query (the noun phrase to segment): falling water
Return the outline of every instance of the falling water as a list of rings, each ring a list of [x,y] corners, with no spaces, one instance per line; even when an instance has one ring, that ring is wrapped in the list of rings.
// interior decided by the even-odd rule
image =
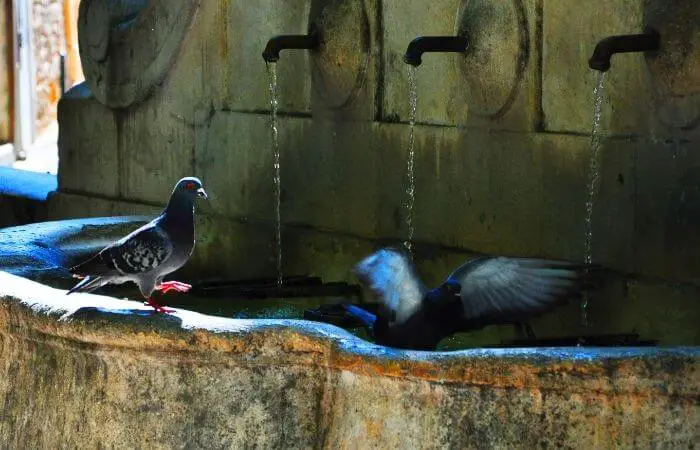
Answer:
[[[415,143],[415,137],[414,132],[416,119],[417,103],[416,66],[408,65],[409,90],[411,111],[410,112],[410,130],[408,154],[407,173],[408,184],[406,191],[408,197],[405,204],[406,210],[406,222],[408,230],[408,235],[404,245],[408,250],[410,255],[412,248],[412,241],[414,232],[413,221],[413,209],[415,197],[415,179],[414,175]]]
[[[602,137],[600,131],[600,122],[604,88],[605,72],[600,72],[597,84],[593,92],[594,100],[594,110],[591,134],[591,152],[589,166],[587,193],[585,220],[584,257],[585,263],[590,264],[592,261],[592,221],[595,197],[597,196],[600,175],[599,170],[599,155],[602,141]],[[588,327],[587,306],[588,308],[588,296],[585,292],[581,302],[582,325]]]
[[[271,112],[271,127],[273,154],[273,165],[274,173],[273,177],[274,183],[274,196],[275,216],[276,220],[275,225],[276,246],[277,254],[276,262],[277,274],[277,283],[279,287],[283,284],[282,263],[282,248],[281,225],[281,187],[280,164],[280,155],[278,137],[277,119],[278,105],[276,62],[266,63],[269,77],[269,85]]]

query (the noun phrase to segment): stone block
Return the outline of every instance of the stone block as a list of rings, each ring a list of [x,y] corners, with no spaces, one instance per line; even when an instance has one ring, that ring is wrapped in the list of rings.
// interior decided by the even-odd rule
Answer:
[[[697,281],[700,277],[700,260],[697,249],[700,248],[700,236],[698,232],[700,224],[700,161],[695,143],[691,141],[672,140],[654,143],[641,139],[634,144],[638,154],[636,166],[637,187],[635,197],[635,272],[661,277],[668,279]]]
[[[58,192],[49,197],[47,204],[48,218],[50,220],[105,217],[106,216],[118,216],[141,215],[154,217],[163,209],[159,207],[140,203],[101,198],[88,195],[74,194]]]
[[[542,100],[546,131],[557,131],[587,133],[591,131],[593,112],[593,90],[597,83],[599,72],[589,69],[588,62],[596,45],[600,40],[613,35],[642,33],[644,0],[625,0],[614,2],[603,0],[592,0],[583,8],[574,8],[573,3],[565,1],[545,1],[543,21],[543,67],[542,71],[543,87]],[[623,134],[646,134],[660,127],[654,116],[649,71],[642,53],[613,55],[611,62],[612,67],[605,75],[604,101],[602,115],[602,128],[606,133]]]
[[[194,149],[195,129],[183,122],[162,106],[166,98],[158,92],[135,108],[123,110],[115,110],[114,119],[118,137],[119,179],[119,197],[158,204],[165,204],[176,182],[184,176],[196,176],[194,165]]]
[[[539,256],[583,261],[585,204],[590,145],[586,137],[540,134],[496,133],[480,130],[463,130],[441,127],[417,126],[415,130],[415,201],[414,210],[415,240],[483,253]],[[594,261],[625,270],[632,265],[633,210],[631,201],[634,191],[634,151],[617,151],[613,144],[601,151],[601,185],[594,217]],[[377,148],[382,148],[378,194],[381,198],[378,219],[379,235],[405,238],[407,231],[405,223],[407,145],[405,126],[381,125]]]
[[[199,124],[208,117],[212,109],[222,109],[225,105],[229,87],[228,71],[227,67],[229,46],[227,40],[229,20],[228,15],[228,1],[224,0],[202,1],[175,59],[159,92],[163,96],[162,105],[175,117],[179,118],[184,122],[183,126]],[[234,82],[233,87],[238,88],[239,84]]]
[[[59,102],[58,116],[59,126],[59,137],[58,142],[59,160],[58,181],[60,190],[87,193],[116,198],[119,194],[121,168],[125,161],[119,157],[119,141],[117,125],[113,111],[99,103],[87,91],[78,96],[80,90],[85,90],[87,86],[83,84],[78,86]]]
[[[376,99],[378,87],[377,72],[380,68],[381,53],[378,2],[374,0],[357,1],[337,0],[313,0],[309,18],[322,34],[321,48],[312,53],[311,63],[312,79],[312,104],[314,117],[328,117],[334,120],[375,120],[377,104]]]
[[[364,236],[373,236],[375,229],[376,155],[371,146],[371,136],[375,126],[366,122],[340,122],[287,117],[279,117],[277,126],[279,135],[281,176],[281,222],[301,224]],[[196,160],[199,173],[212,193],[210,200],[213,209],[230,217],[244,217],[274,223],[275,209],[271,132],[269,116],[221,112],[215,114],[207,128],[198,132]]]
[[[422,35],[455,35],[455,17],[458,10],[458,2],[454,0],[442,0],[434,2],[413,4],[414,10],[407,10],[410,6],[399,0],[383,1],[383,61],[384,81],[382,102],[383,108],[383,119],[393,121],[408,121],[410,116],[409,80],[408,76],[409,66],[402,59],[411,40]],[[417,70],[416,78],[418,98],[417,121],[422,122],[445,124],[461,123],[466,116],[467,111],[465,87],[459,75],[459,54],[426,54],[421,65]]]
[[[639,181],[636,176],[637,152],[633,142],[626,139],[607,139],[602,141],[597,160],[599,179],[597,192],[593,198],[592,229],[592,259],[594,263],[625,272],[633,272],[636,262],[636,241],[634,237],[635,217],[635,200]],[[592,153],[590,142],[586,137],[585,168],[581,167],[581,174],[585,173],[585,197],[587,199],[590,179],[589,173]],[[562,198],[561,209],[554,214],[565,214],[572,209],[577,210],[573,205],[567,206],[566,200]],[[547,187],[553,194],[557,192],[557,185],[555,181]],[[585,228],[582,229],[580,236],[585,236]],[[579,213],[585,218],[585,206],[584,211]],[[555,136],[554,143],[559,140]]]
[[[352,442],[351,448],[370,448],[379,446],[389,448],[477,448],[482,445],[495,448],[583,448],[613,445],[622,447],[653,446],[658,436],[665,435],[666,426],[680,431],[673,437],[669,436],[667,442],[670,447],[692,439],[688,427],[695,428],[687,420],[671,418],[682,412],[682,405],[673,406],[661,398],[658,403],[650,399],[658,413],[671,422],[661,426],[656,415],[648,409],[628,406],[629,396],[612,401],[606,395],[555,389],[547,392],[508,389],[490,390],[478,385],[452,387],[442,383],[428,385],[418,384],[413,380],[399,377],[392,381],[344,370],[333,377],[335,387],[331,410],[344,420],[334,422],[326,437],[329,447],[343,447],[345,443]],[[508,366],[501,366],[502,370],[510,376],[517,377]],[[618,407],[636,412],[619,414]],[[425,411],[437,411],[426,418]],[[558,377],[554,373],[542,377]]]
[[[692,37],[697,35],[700,7],[692,0],[676,2],[672,8],[666,2],[655,0],[624,0],[613,2],[602,0],[593,0],[586,3],[586,7],[578,8],[566,1],[544,1],[543,42],[542,101],[547,131],[590,132],[593,113],[593,89],[598,81],[599,73],[588,68],[588,62],[598,41],[610,36],[643,33],[645,26],[653,26],[661,35],[660,51],[655,55],[639,53],[615,54],[611,60],[611,68],[605,75],[605,100],[602,113],[603,130],[613,134],[636,134],[662,138],[679,134],[686,135],[693,129],[697,130],[700,107],[697,92],[700,75],[697,69],[697,50]]]
[[[698,345],[700,341],[700,311],[697,307],[697,299],[700,294],[699,286],[677,283],[665,283],[656,279],[631,279],[617,283],[619,294],[604,301],[591,301],[589,314],[592,328],[601,333],[638,333],[641,339],[650,340],[658,340],[658,345],[664,346],[683,345]]]
[[[152,0],[147,4],[143,1],[103,2],[82,2],[79,7],[78,36],[81,63],[87,82],[96,98],[103,104],[113,108],[127,108],[146,100],[157,86],[162,84],[178,53],[200,4],[201,0]]]
[[[269,116],[264,114],[245,114],[225,112],[216,112],[207,124],[197,129],[196,134],[195,164],[196,170],[206,187],[209,194],[209,205],[212,210],[225,216],[271,221],[274,217],[272,142]],[[290,126],[296,125],[300,121],[291,121],[289,126],[277,125],[281,133],[286,133]]]
[[[415,9],[404,2],[393,0],[384,2],[383,109],[383,119],[391,121],[409,121],[410,113],[408,65],[404,63],[403,56],[411,40],[418,36],[467,34],[471,44],[466,56],[452,54],[426,53],[417,71],[416,79],[418,104],[417,122],[446,125],[463,125],[503,129],[532,130],[538,120],[536,61],[535,45],[537,17],[536,1],[520,1],[472,2],[445,0],[415,5]]]
[[[377,173],[380,155],[377,148],[373,146],[373,137],[377,128],[376,124],[365,122],[337,122],[329,120],[305,120],[303,125],[295,126],[299,120],[289,119],[281,122],[283,215],[283,222],[309,225],[317,228],[367,237],[375,237],[378,192]]]
[[[230,109],[242,111],[270,110],[269,79],[262,53],[268,40],[278,34],[307,34],[311,0],[265,0],[252,3],[247,0],[229,0],[224,13],[228,19],[226,40],[227,70],[225,78],[228,83],[227,95],[225,103]],[[311,109],[311,65],[309,52],[305,50],[288,50],[282,52],[277,66],[279,101],[279,109],[283,112],[309,113]]]
[[[314,113],[349,119],[370,120],[374,119],[376,83],[376,60],[379,47],[376,43],[376,2],[349,2],[337,1],[321,1],[269,2],[255,5],[233,1],[203,2],[188,35],[164,84],[165,104],[173,114],[190,124],[200,124],[210,110],[261,111],[270,109],[269,76],[261,55],[267,40],[277,34],[305,34],[309,19],[322,28],[324,35],[321,49],[310,54],[305,50],[284,50],[277,65],[279,106],[281,112],[310,113],[313,104]]]

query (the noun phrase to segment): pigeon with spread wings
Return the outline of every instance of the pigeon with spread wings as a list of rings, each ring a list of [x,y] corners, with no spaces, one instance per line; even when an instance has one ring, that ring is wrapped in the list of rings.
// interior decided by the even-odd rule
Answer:
[[[162,282],[165,276],[183,266],[192,254],[195,243],[194,218],[194,203],[197,198],[208,198],[200,180],[194,177],[187,177],[182,179],[175,185],[167,205],[163,212],[155,219],[114,243],[109,245],[88,260],[70,269],[74,276],[82,280],[67,292],[91,292],[107,284],[119,284],[131,281],[136,284],[149,305],[159,312],[169,312],[173,311],[155,303],[151,297],[154,291],[159,290],[165,293],[171,291],[186,292],[192,287],[187,284],[175,281]]]
[[[362,309],[360,305],[344,305],[346,312],[356,318],[369,328],[378,344],[398,348],[433,351],[442,339],[456,332],[475,330],[494,324],[517,323],[542,314],[580,294],[586,286],[590,266],[569,262],[530,258],[485,257],[472,260],[460,266],[438,288],[428,289],[419,278],[412,263],[404,253],[391,249],[380,249],[356,265],[355,272],[360,280],[380,300],[376,315]]]

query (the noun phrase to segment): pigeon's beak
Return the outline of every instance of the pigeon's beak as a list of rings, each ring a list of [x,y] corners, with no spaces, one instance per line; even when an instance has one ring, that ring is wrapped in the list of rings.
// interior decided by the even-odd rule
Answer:
[[[208,199],[208,196],[206,192],[203,188],[199,188],[196,192],[197,192],[197,196],[204,199]]]

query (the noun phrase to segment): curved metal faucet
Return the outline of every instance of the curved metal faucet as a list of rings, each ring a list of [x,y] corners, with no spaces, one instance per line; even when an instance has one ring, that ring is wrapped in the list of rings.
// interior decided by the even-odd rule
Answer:
[[[320,34],[315,26],[312,25],[308,35],[279,35],[274,37],[269,40],[262,54],[263,57],[266,62],[275,62],[279,60],[279,54],[281,50],[288,49],[305,49],[312,50],[318,48],[320,41]]]
[[[404,56],[404,62],[414,66],[419,66],[422,62],[422,54],[425,52],[453,52],[462,53],[466,51],[468,47],[468,41],[466,37],[462,36],[420,36],[411,41]]]
[[[589,60],[589,68],[603,72],[610,70],[610,58],[616,53],[657,51],[660,46],[660,34],[654,29],[648,26],[643,34],[614,36],[603,39],[596,46],[592,56]]]

